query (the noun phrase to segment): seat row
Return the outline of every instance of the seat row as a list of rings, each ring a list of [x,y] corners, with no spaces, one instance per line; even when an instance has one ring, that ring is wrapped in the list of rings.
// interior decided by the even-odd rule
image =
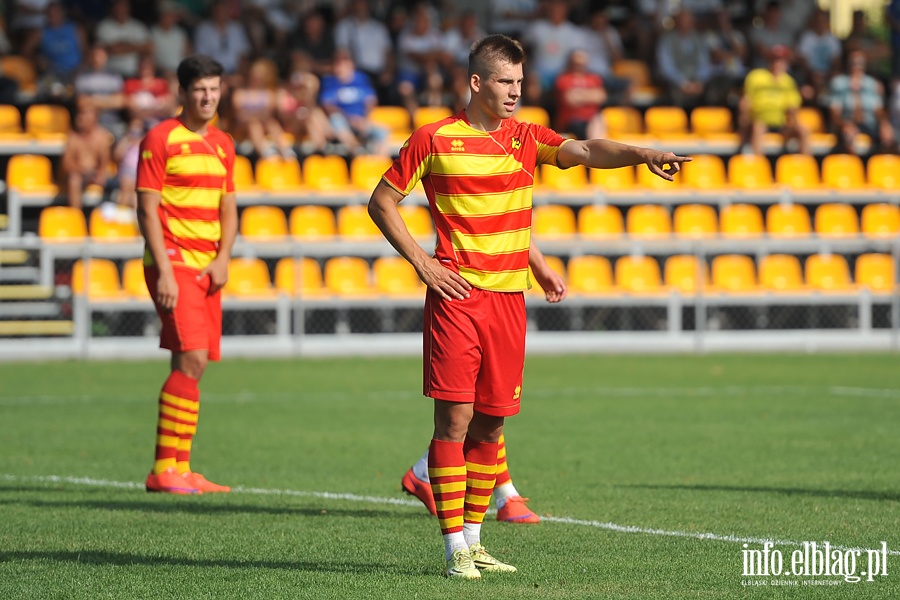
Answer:
[[[665,258],[662,272],[658,260],[648,256],[622,256],[613,262],[602,256],[587,255],[572,257],[566,265],[560,257],[547,256],[549,265],[567,280],[569,290],[576,295],[664,294],[674,291],[690,296],[698,293],[723,294],[781,293],[804,294],[816,292],[855,293],[864,288],[875,294],[892,294],[895,289],[895,262],[889,254],[870,253],[861,255],[855,261],[855,279],[845,256],[833,254],[812,254],[803,263],[796,255],[774,254],[761,257],[758,267],[749,255],[729,254],[714,257],[709,266],[695,255],[676,255]],[[258,258],[234,258],[229,265],[229,280],[223,291],[226,297],[271,299],[278,294],[316,298],[335,296],[353,298],[370,296],[421,297],[425,288],[409,263],[399,257],[379,257],[370,264],[361,257],[341,256],[324,260],[324,270],[318,261],[308,257],[297,259],[288,257],[277,260],[273,282],[266,262]],[[148,298],[140,258],[126,261],[120,278],[117,265],[109,259],[91,259],[86,263],[77,260],[72,270],[72,288],[75,295],[85,294],[97,301]],[[530,293],[536,295],[544,293],[536,284]]]

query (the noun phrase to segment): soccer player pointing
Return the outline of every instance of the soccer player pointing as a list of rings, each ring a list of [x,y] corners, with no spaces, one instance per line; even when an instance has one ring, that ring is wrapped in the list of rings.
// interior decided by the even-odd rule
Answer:
[[[494,484],[498,449],[504,418],[518,413],[525,351],[526,312],[523,291],[530,287],[529,265],[551,303],[564,299],[567,291],[562,279],[551,270],[530,237],[533,182],[538,164],[552,164],[564,168],[579,164],[598,169],[645,164],[656,174],[669,181],[689,157],[597,139],[585,141],[566,140],[551,129],[511,119],[521,94],[525,54],[519,42],[502,35],[491,35],[473,44],[469,59],[470,100],[463,112],[415,130],[369,200],[369,214],[398,252],[411,263],[427,287],[424,326],[424,394],[434,400],[434,434],[429,450],[428,471],[444,541],[447,577],[480,578],[480,572],[512,572],[517,569],[492,557],[481,544],[480,529]],[[434,257],[426,253],[409,233],[396,207],[421,179],[438,233]]]
[[[145,483],[147,491],[183,494],[231,491],[227,486],[215,485],[191,470],[189,460],[199,412],[199,382],[209,360],[219,361],[222,316],[220,291],[227,281],[227,270],[238,222],[233,176],[234,146],[230,136],[208,124],[216,113],[221,94],[222,65],[205,55],[192,55],[178,65],[179,95],[184,109],[179,117],[166,120],[149,131],[141,145],[137,176],[138,220],[145,243],[144,263],[146,284],[162,322],[160,346],[171,351],[171,371],[160,392],[155,464]]]

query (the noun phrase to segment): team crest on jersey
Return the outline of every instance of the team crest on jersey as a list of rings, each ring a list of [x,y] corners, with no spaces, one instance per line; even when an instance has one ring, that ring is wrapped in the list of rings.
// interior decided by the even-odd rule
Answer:
[[[457,152],[464,152],[465,150],[463,141],[459,139],[453,139],[450,143],[452,151]]]
[[[189,154],[190,152],[190,145],[187,143],[182,143],[181,146],[181,153],[184,154]]]
[[[518,150],[521,146],[521,142],[519,138],[512,138],[511,142],[511,146],[513,150]]]
[[[219,156],[223,160],[227,158],[227,154],[221,146],[217,144],[216,147],[217,152]]]

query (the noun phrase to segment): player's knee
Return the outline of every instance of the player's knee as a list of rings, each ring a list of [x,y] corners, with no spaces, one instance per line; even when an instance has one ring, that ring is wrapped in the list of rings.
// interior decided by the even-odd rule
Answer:
[[[199,380],[203,374],[208,363],[208,357],[206,353],[196,352],[185,352],[177,356],[173,361],[173,368],[182,372],[193,379]]]

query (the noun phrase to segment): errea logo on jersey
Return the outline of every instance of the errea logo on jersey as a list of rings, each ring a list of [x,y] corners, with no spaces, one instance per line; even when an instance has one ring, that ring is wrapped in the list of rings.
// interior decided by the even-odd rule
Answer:
[[[463,141],[459,139],[453,139],[450,143],[452,151],[457,152],[464,152],[465,150]]]

